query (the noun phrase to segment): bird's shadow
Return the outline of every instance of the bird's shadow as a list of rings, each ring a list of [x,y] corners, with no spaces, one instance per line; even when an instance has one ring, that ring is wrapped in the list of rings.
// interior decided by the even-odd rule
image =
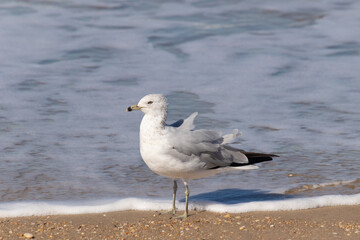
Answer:
[[[226,204],[234,204],[251,202],[260,201],[265,201],[282,200],[286,199],[293,198],[293,196],[284,194],[273,193],[265,191],[253,189],[236,189],[223,189],[211,192],[203,193],[196,195],[190,197],[190,201],[197,201],[201,202],[203,201],[212,202],[216,202]],[[185,202],[185,197],[179,201],[181,202]]]

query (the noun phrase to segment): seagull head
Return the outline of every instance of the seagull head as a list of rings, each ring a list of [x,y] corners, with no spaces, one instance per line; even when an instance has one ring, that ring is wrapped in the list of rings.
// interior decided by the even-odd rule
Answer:
[[[167,110],[167,100],[165,96],[161,94],[150,94],[145,96],[135,105],[130,106],[125,110],[128,112],[135,110],[140,110],[146,114],[150,113],[157,114],[166,114]]]

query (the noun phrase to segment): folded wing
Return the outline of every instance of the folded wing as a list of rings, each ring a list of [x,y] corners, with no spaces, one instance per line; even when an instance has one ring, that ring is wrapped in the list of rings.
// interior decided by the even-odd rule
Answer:
[[[181,125],[177,127],[168,127],[169,133],[171,136],[169,138],[169,143],[172,151],[176,151],[178,155],[184,155],[183,159],[186,161],[191,156],[196,156],[203,164],[203,168],[208,169],[214,169],[224,167],[232,167],[243,166],[270,160],[276,155],[246,152],[228,145],[232,141],[242,135],[235,129],[232,133],[223,136],[217,131],[201,129],[199,130],[192,130],[194,126],[193,122],[198,113],[194,113],[183,121]]]

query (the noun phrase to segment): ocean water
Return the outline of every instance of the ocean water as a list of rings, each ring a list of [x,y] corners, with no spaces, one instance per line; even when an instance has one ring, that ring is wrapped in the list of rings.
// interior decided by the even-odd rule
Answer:
[[[0,4],[0,216],[94,212],[130,209],[162,209],[169,208],[172,194],[172,181],[151,172],[142,160],[139,151],[139,126],[142,116],[141,112],[125,113],[126,107],[135,104],[147,93],[164,93],[169,99],[168,124],[197,111],[199,115],[195,122],[198,128],[217,129],[225,134],[238,127],[243,134],[238,147],[246,150],[274,153],[281,156],[273,161],[260,164],[257,170],[226,173],[190,182],[192,208],[234,212],[255,210],[290,209],[342,204],[360,204],[360,178],[360,2],[353,0],[335,0],[303,1],[298,0],[250,1],[216,1],[194,0],[189,1],[45,0],[23,1],[3,0]],[[179,181],[178,199],[181,207],[184,200],[184,189]]]

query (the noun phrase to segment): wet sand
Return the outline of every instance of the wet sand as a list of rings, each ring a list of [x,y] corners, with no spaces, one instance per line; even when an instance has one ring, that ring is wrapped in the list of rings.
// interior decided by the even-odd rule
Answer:
[[[173,219],[171,214],[163,214],[159,212],[147,211],[126,211],[96,214],[41,216],[6,218],[0,218],[0,239],[62,239],[360,239],[360,205],[350,206],[326,207],[306,210],[263,212],[255,212],[236,214],[191,211],[189,217],[185,220]]]

